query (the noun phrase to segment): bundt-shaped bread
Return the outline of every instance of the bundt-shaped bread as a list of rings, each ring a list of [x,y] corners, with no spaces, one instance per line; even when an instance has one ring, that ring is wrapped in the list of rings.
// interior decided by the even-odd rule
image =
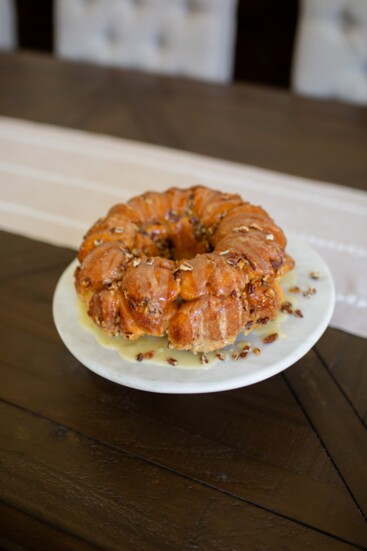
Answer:
[[[97,221],[87,233],[78,253],[80,264],[75,273],[75,283],[78,296],[88,305],[88,314],[102,330],[111,335],[121,335],[124,339],[134,340],[145,334],[160,336],[168,335],[170,347],[198,352],[208,352],[232,343],[241,331],[248,332],[274,318],[280,308],[281,290],[277,283],[280,277],[293,266],[293,260],[285,253],[286,239],[282,231],[262,208],[243,201],[239,195],[223,193],[201,186],[184,190],[172,188],[163,193],[148,192],[111,208],[107,216]]]

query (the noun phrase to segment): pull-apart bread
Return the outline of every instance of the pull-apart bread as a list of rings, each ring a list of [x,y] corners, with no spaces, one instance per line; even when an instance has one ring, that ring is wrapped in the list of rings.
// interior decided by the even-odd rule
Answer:
[[[105,217],[97,221],[86,234],[78,254],[80,264],[75,273],[75,285],[79,298],[86,303],[89,317],[105,332],[131,341],[144,335],[168,336],[169,347],[197,352],[208,352],[232,343],[241,331],[247,333],[275,318],[280,308],[282,297],[279,280],[295,263],[285,252],[286,240],[283,232],[262,208],[243,201],[239,195],[220,192],[201,186],[188,189],[170,189],[163,193],[149,192],[131,199],[128,203],[113,206]]]

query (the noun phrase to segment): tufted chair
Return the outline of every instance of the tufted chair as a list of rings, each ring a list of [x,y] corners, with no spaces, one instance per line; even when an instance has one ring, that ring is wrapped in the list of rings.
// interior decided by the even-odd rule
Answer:
[[[6,50],[13,49],[16,45],[16,32],[15,9],[13,0],[0,0],[0,50]]]
[[[236,8],[237,0],[56,0],[55,8],[56,51],[59,56],[69,58],[163,73],[184,75],[214,81],[226,81],[231,79],[235,32]]]
[[[302,7],[296,43],[293,67],[292,83],[295,91],[304,94],[328,98],[335,98],[361,104],[367,104],[367,0],[302,0]]]

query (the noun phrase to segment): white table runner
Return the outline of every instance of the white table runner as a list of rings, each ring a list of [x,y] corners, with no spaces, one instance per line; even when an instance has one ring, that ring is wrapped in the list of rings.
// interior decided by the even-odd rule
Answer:
[[[336,283],[337,305],[330,325],[367,338],[367,193],[335,185],[327,184],[225,161],[155,146],[73,130],[4,118],[0,118],[0,228],[54,244],[77,248],[86,229],[112,205],[148,190],[163,190],[172,186],[185,187],[200,183],[222,190],[239,193],[245,199],[263,206],[283,229],[295,231],[321,254],[329,265]]]

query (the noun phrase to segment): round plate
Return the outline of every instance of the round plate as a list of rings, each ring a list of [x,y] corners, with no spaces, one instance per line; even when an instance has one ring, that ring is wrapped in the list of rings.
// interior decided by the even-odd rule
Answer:
[[[305,297],[300,293],[293,295],[297,301],[297,306],[303,313],[303,319],[290,314],[281,325],[281,331],[285,336],[270,344],[263,344],[259,336],[253,333],[245,338],[248,343],[261,348],[261,354],[257,356],[251,353],[245,359],[220,361],[209,368],[184,368],[150,364],[146,362],[131,362],[123,359],[115,350],[102,347],[91,332],[86,331],[79,323],[76,293],[74,287],[73,273],[78,261],[73,262],[62,275],[55,290],[53,305],[53,314],[56,327],[65,345],[74,356],[89,369],[107,379],[134,388],[153,392],[168,393],[203,393],[233,389],[249,385],[271,377],[292,365],[307,353],[324,332],[331,318],[335,301],[335,294],[333,282],[329,269],[321,257],[310,247],[294,235],[288,235],[288,252],[296,261],[295,273],[297,286],[304,290],[315,286],[317,293],[309,297]],[[317,281],[310,278],[310,272],[317,272],[320,276]]]

